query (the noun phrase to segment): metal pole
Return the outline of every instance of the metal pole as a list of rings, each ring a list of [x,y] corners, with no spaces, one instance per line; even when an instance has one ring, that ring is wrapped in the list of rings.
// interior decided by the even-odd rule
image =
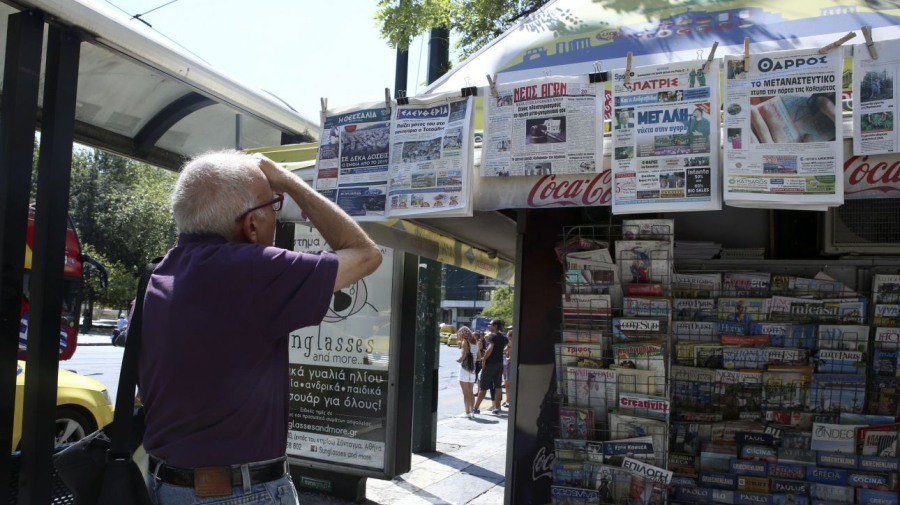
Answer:
[[[432,28],[430,36],[429,45],[428,74],[428,84],[431,84],[445,74],[449,69],[449,30],[446,28]]]
[[[242,143],[241,139],[242,131],[242,118],[241,114],[235,114],[235,150],[242,151]]]
[[[0,204],[0,334],[5,337],[0,339],[0,501],[10,495],[11,453],[16,447],[11,447],[14,416],[15,390],[17,369],[18,339],[12,337],[19,334],[23,289],[26,235],[36,121],[44,23],[41,16],[30,11],[8,15],[3,86],[4,105],[0,111]]]
[[[406,96],[408,81],[408,61],[409,57],[408,50],[403,50],[398,47],[396,51],[396,57],[395,80],[394,88],[395,92],[395,98],[402,96]]]
[[[43,126],[38,169],[37,200],[33,240],[32,300],[29,322],[23,425],[21,484],[20,502],[37,505],[51,503],[52,450],[54,446],[57,378],[64,285],[63,273],[78,74],[81,41],[72,34],[51,25],[48,38],[43,105]]]

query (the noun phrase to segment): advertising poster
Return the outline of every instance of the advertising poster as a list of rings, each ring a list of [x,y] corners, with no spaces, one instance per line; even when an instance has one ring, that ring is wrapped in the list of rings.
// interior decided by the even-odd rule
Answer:
[[[591,84],[587,75],[579,76],[554,76],[496,85],[498,96],[485,95],[484,138],[482,146],[481,175],[485,177],[508,176],[528,176],[594,173],[599,172],[603,143],[603,84]]]
[[[854,45],[853,64],[853,123],[853,154],[858,155],[892,153],[900,150],[900,132],[894,128],[894,117],[896,106],[895,78],[900,67],[900,39],[875,42],[874,46],[879,59],[873,59],[866,44]]]
[[[390,160],[390,184],[388,194],[389,215],[396,217],[414,215],[418,217],[436,213],[443,216],[472,216],[471,187],[473,131],[472,127],[474,102],[473,97],[460,97],[457,92],[455,98],[448,94],[409,99],[409,104],[395,106],[394,121],[391,126],[391,138],[393,143]]]
[[[377,470],[384,469],[387,432],[392,283],[393,279],[393,251],[382,247],[383,261],[375,273],[335,293],[322,325],[294,331],[289,337],[290,379],[290,401],[287,455],[332,463]],[[297,225],[295,235],[295,251],[316,252],[330,249],[316,230],[305,226]]]
[[[718,113],[719,109],[719,65],[710,65],[706,72],[702,71],[703,61],[699,61],[633,68],[630,85],[625,86],[624,69],[614,72],[612,133],[613,145],[613,174],[612,207],[615,214],[667,211],[721,210],[718,167],[719,145]]]
[[[725,57],[726,86],[724,100],[724,181],[726,203],[737,206],[773,208],[783,207],[821,210],[843,204],[843,142],[839,104],[843,50],[836,49],[822,56],[816,48],[762,53],[750,53],[750,69],[745,69],[743,55],[730,55]]]
[[[318,153],[313,188],[332,201],[353,218],[360,221],[385,219],[391,122],[390,110],[386,108],[384,102],[375,102],[325,111],[320,133]]]

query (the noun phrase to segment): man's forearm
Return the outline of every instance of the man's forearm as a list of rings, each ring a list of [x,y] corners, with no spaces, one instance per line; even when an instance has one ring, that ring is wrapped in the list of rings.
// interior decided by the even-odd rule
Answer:
[[[294,180],[290,182],[287,192],[309,219],[333,250],[340,250],[367,246],[375,248],[375,245],[355,221],[335,204],[317,192],[301,179],[295,176]]]

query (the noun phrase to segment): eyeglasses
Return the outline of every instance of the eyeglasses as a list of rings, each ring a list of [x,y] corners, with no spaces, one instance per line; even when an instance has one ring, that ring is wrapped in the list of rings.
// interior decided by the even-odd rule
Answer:
[[[264,208],[270,205],[272,206],[273,210],[277,212],[281,209],[284,199],[284,195],[281,193],[276,193],[276,197],[271,200],[250,209],[246,211],[236,218],[235,222],[240,223],[247,215],[256,210]]]

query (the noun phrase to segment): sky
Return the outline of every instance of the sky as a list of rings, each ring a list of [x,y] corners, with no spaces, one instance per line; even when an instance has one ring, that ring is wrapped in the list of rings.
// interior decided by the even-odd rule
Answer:
[[[327,97],[330,108],[383,99],[385,87],[394,88],[396,51],[382,39],[374,17],[378,0],[177,0],[142,17],[152,27],[206,61],[215,69],[242,82],[275,94],[313,122],[318,123],[321,97]],[[410,46],[408,90],[414,96],[417,81],[421,90],[426,79],[427,63],[427,43],[419,36]],[[126,19],[123,11],[135,15],[163,5],[172,0],[94,0],[97,4]]]

